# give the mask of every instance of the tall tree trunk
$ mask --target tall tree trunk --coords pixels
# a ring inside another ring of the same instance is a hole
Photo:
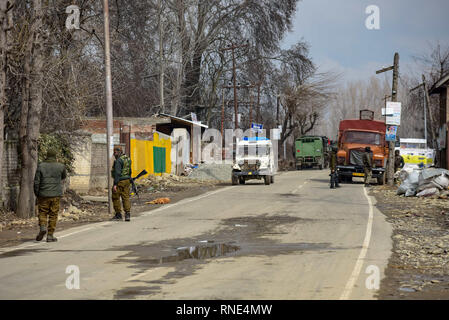
[[[7,10],[7,0],[0,0],[0,202],[3,207],[3,196],[4,182],[2,178],[4,143],[4,114],[6,107],[7,98],[6,97],[6,86],[7,82],[6,78],[7,68],[7,34],[8,22],[6,10]]]
[[[34,175],[36,170],[38,157],[38,141],[40,129],[40,114],[42,107],[42,75],[43,57],[42,52],[43,48],[42,27],[42,0],[33,0],[33,21],[30,35],[31,39],[28,44],[28,51],[25,63],[25,77],[24,81],[20,132],[21,154],[21,174],[19,200],[17,211],[17,215],[24,218],[33,216],[35,199],[33,191],[33,187]]]

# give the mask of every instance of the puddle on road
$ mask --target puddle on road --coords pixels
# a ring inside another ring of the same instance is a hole
[[[222,220],[217,228],[207,233],[190,238],[182,238],[166,240],[154,243],[144,243],[128,246],[111,248],[112,251],[125,251],[125,254],[110,262],[131,264],[130,268],[135,269],[135,274],[144,273],[150,269],[162,266],[166,266],[175,269],[158,279],[148,280],[141,279],[129,281],[140,285],[127,287],[116,292],[115,299],[132,299],[138,296],[150,296],[156,293],[160,293],[162,289],[157,287],[162,283],[169,285],[175,283],[178,279],[192,275],[205,264],[211,261],[228,257],[236,258],[243,257],[266,257],[302,253],[308,251],[326,253],[344,248],[332,248],[329,243],[281,243],[278,239],[272,237],[288,233],[291,225],[299,223],[304,224],[317,222],[313,219],[305,219],[287,215],[283,214],[239,217]],[[145,283],[147,287],[141,285]]]
[[[145,262],[149,264],[160,264],[178,262],[188,259],[196,259],[201,260],[220,257],[225,256],[236,251],[240,249],[238,246],[226,243],[205,243],[201,244],[192,246],[176,248],[176,253],[158,258],[142,259],[138,259],[137,262]]]

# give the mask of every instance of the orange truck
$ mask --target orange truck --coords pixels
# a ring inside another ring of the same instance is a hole
[[[373,120],[374,116],[374,112],[366,110],[360,111],[360,119],[356,120],[341,120],[339,127],[337,162],[337,172],[341,181],[346,182],[351,182],[353,177],[364,177],[363,158],[364,148],[369,146],[372,152],[373,160],[372,178],[377,179],[378,184],[385,184],[386,166],[389,151],[388,148],[388,143],[385,139],[386,129],[386,124],[381,121],[377,121]]]

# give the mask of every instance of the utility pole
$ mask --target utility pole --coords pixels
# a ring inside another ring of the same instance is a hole
[[[223,86],[222,89],[235,89],[233,90],[242,89],[249,89],[254,88],[257,84],[253,85],[249,84],[244,85],[240,85],[240,82],[237,86],[234,82],[234,85],[230,86]],[[252,115],[252,95],[250,95],[250,121],[251,123]],[[234,93],[234,106],[236,106],[236,102],[237,103],[235,99],[236,95]],[[238,120],[236,115],[236,125]],[[224,112],[223,110],[223,114],[222,119],[224,116]],[[224,95],[224,90],[223,92],[223,97]]]
[[[260,81],[257,85],[258,89],[257,107],[257,111],[256,120],[257,123],[260,123],[260,91],[261,83]]]
[[[226,51],[230,50],[232,51],[233,71],[233,80],[234,98],[234,102],[235,122],[235,129],[239,128],[238,127],[238,108],[237,95],[236,74],[236,68],[235,53],[235,49],[246,47],[248,46],[248,43],[240,45],[238,45],[232,44],[226,48],[222,48],[221,51]]]
[[[393,70],[393,74],[392,93],[391,98],[392,96],[392,102],[397,102],[398,79],[399,77],[399,54],[395,52],[394,59],[394,65],[377,71],[376,70],[376,74],[378,74]],[[388,185],[393,186],[394,184],[394,155],[395,141],[389,141],[389,151],[387,171],[387,175]]]
[[[162,12],[163,11],[162,4],[162,0],[159,0],[158,2],[159,30],[159,47],[160,69],[160,106],[163,114],[164,112],[165,114],[165,106],[164,89],[165,67],[165,62],[163,46],[163,27]]]
[[[104,22],[105,51],[105,71],[106,77],[105,81],[106,95],[106,106],[107,128],[107,172],[106,172],[108,179],[108,205],[109,213],[112,214],[113,212],[112,199],[112,184],[111,175],[112,165],[111,160],[113,153],[113,125],[112,92],[111,71],[110,48],[109,21],[109,15],[108,0],[103,0]]]
[[[280,105],[280,96],[278,93],[277,97],[277,101],[276,105],[277,103],[276,119],[276,125],[279,126],[279,113],[280,109],[279,111]]]
[[[425,127],[424,131],[425,129],[426,150],[427,148],[428,141],[427,137],[428,133],[427,118],[427,113],[429,116],[430,124],[430,128],[429,133],[430,131],[431,147],[433,148],[435,139],[432,125],[434,122],[433,114],[430,109],[430,99],[427,86],[426,79],[424,75],[422,75],[422,80],[423,82],[416,87],[410,90],[410,92],[412,92],[422,87],[424,92],[423,93],[424,116]]]

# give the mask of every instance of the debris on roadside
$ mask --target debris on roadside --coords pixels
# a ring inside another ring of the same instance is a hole
[[[165,204],[170,203],[170,198],[158,198],[151,201],[147,202],[144,203],[147,204]]]
[[[209,181],[230,182],[232,173],[232,164],[223,164],[205,163],[201,163],[197,168],[193,168],[191,173],[188,176],[189,179],[193,179],[201,181]]]
[[[398,173],[396,175],[402,182],[397,191],[397,195],[405,195],[405,197],[411,197],[415,196],[420,197],[434,197],[442,199],[447,199],[449,194],[448,190],[449,184],[449,171],[444,169],[431,168],[425,169],[412,169],[408,168],[402,170]]]

